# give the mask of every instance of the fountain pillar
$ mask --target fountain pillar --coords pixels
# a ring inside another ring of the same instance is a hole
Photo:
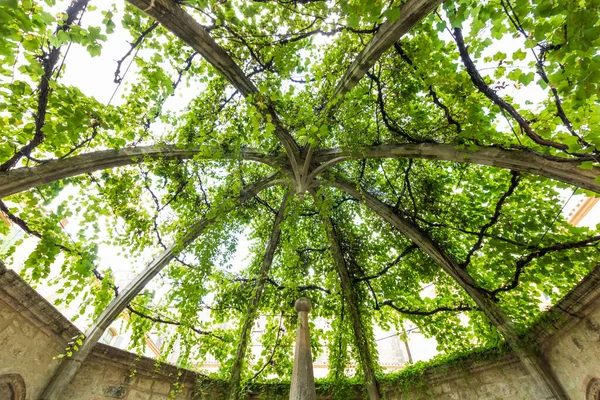
[[[308,315],[311,309],[311,301],[303,297],[296,301],[295,308],[299,315],[299,323],[298,327],[293,370],[289,400],[316,400],[316,393],[314,379],[312,357],[309,334]]]

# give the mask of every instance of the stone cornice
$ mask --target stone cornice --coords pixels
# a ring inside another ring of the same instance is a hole
[[[63,343],[70,341],[71,339],[81,333],[75,326],[52,305],[25,282],[13,271],[8,269],[3,272],[0,267],[0,299],[8,304],[32,323],[50,336],[55,338]]]
[[[182,374],[178,381],[186,384],[187,387],[191,387],[195,384],[198,373],[189,370],[183,369],[167,363],[158,363],[152,358],[137,355],[128,351],[104,344],[97,343],[90,357],[90,361],[107,365],[126,370],[135,370],[135,374],[140,374],[152,376],[162,376],[172,380],[177,379],[180,371]]]

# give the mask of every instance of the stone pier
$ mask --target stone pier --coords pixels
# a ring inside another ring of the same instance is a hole
[[[312,357],[309,334],[308,314],[311,309],[311,301],[304,297],[297,300],[295,304],[295,309],[299,316],[299,326],[298,326],[293,370],[289,400],[316,400],[316,393],[314,379]]]

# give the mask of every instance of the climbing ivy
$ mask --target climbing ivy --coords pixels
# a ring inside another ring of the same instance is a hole
[[[372,195],[405,225],[411,226],[472,278],[479,293],[501,309],[521,333],[540,317],[543,295],[554,304],[599,262],[597,231],[569,225],[561,215],[565,196],[597,187],[600,138],[599,71],[600,1],[565,2],[518,0],[444,2],[384,52],[352,89],[335,98],[346,71],[366,44],[403,16],[402,1],[178,1],[172,5],[191,16],[240,69],[237,73],[254,86],[250,91],[194,47],[177,37],[164,21],[156,21],[129,3],[70,2],[11,0],[0,2],[0,187],[20,170],[45,177],[52,165],[70,165],[71,170],[3,198],[1,213],[38,241],[21,274],[31,283],[56,285],[59,304],[82,300],[81,314],[95,319],[124,287],[115,284],[115,267],[103,262],[102,246],[118,247],[135,266],[175,244],[175,256],[148,289],[138,294],[125,310],[135,347],[142,347],[146,332],[155,329],[166,338],[162,354],[181,348],[178,365],[193,369],[210,355],[222,365],[214,379],[228,380],[246,315],[264,315],[263,353],[255,356],[243,348],[241,380],[232,389],[239,394],[270,378],[289,380],[296,323],[293,302],[302,295],[312,299],[311,321],[322,318],[331,324],[323,329],[311,326],[313,355],[328,354],[331,375],[319,384],[340,398],[371,373],[377,376],[373,387],[412,382],[422,369],[420,364],[386,377],[377,363],[374,326],[402,334],[408,321],[437,342],[440,353],[452,359],[479,347],[494,348],[504,340],[481,307],[433,256],[430,249],[405,235],[356,193]],[[128,44],[114,71],[78,71],[70,66],[70,49],[85,49],[90,58],[103,57],[107,47],[125,40]],[[108,75],[117,93],[109,101],[84,92],[70,76],[88,79]],[[263,265],[283,196],[289,196],[271,264]],[[199,237],[183,249],[177,248],[194,223],[204,219],[210,222]],[[236,201],[245,189],[271,176],[276,182],[244,202]],[[143,146],[153,149],[108,165],[106,159]],[[77,218],[78,228],[67,234],[60,221]],[[510,167],[502,163],[504,153],[522,157]],[[169,107],[179,95],[189,99],[179,110]],[[344,369],[357,362],[356,375],[349,382]],[[491,159],[476,161],[478,154],[502,150]],[[259,290],[261,298],[255,310],[247,306]],[[157,286],[169,286],[166,295],[157,297]],[[569,185],[581,175],[583,190]],[[248,255],[243,263],[234,256],[243,250]],[[571,168],[568,175],[548,163]],[[426,287],[435,287],[433,296],[423,295]],[[61,273],[50,274],[56,264]]]

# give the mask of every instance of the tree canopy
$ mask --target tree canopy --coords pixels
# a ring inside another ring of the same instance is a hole
[[[356,360],[370,399],[377,399],[379,368],[372,329],[376,325],[401,332],[407,319],[438,342],[438,351],[448,354],[507,341],[530,369],[545,374],[537,353],[517,339],[539,317],[542,294],[556,302],[598,263],[599,232],[569,225],[561,215],[565,192],[600,192],[599,156],[600,2],[592,0],[573,2],[516,0],[447,2],[415,0],[405,2],[301,0],[135,0],[111,5],[79,0],[56,5],[54,0],[5,0],[0,5],[0,209],[25,232],[40,239],[22,274],[33,283],[48,282],[50,267],[61,253],[65,256],[60,275],[51,282],[61,287],[62,303],[81,298],[101,321],[111,319],[101,312],[127,293],[113,313],[128,313],[137,346],[143,343],[143,334],[154,327],[169,335],[164,354],[176,344],[183,349],[179,365],[192,368],[209,352],[221,362],[220,376],[231,380],[232,390],[274,374],[284,380],[290,376],[296,317],[291,304],[302,294],[313,301],[312,316],[331,320],[331,330],[313,332],[313,353],[328,352],[331,379],[342,379],[348,360]],[[100,243],[120,247],[133,260],[156,254],[146,280],[132,290],[116,286],[110,267],[101,268]],[[78,71],[69,67],[70,47],[85,48],[91,57],[99,57],[112,40],[128,39],[130,46],[111,71]],[[99,74],[113,75],[116,97],[104,102],[67,81],[70,73],[93,80]],[[250,330],[258,315],[267,315],[266,334],[261,339],[266,352],[248,369]],[[250,254],[246,265],[230,265],[241,237]],[[142,285],[154,277],[171,289],[160,299]],[[59,221],[71,217],[81,220],[78,234],[68,236]],[[193,95],[180,111],[168,107],[184,89]],[[435,298],[421,295],[427,285],[435,286]],[[202,309],[210,309],[211,321],[199,317]],[[240,322],[223,329],[226,321]]]

